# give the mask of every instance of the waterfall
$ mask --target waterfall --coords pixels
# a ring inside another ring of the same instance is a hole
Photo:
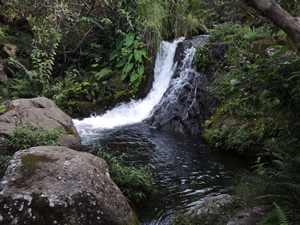
[[[175,53],[178,43],[182,42],[185,38],[179,38],[172,43],[164,41],[162,41],[155,63],[153,87],[149,93],[144,99],[136,101],[137,100],[131,100],[131,102],[122,104],[108,111],[104,114],[99,116],[92,116],[88,118],[81,120],[73,119],[74,123],[81,136],[93,133],[94,130],[99,129],[110,129],[119,126],[136,123],[140,122],[146,119],[150,116],[153,109],[159,102],[163,96],[169,85],[172,76],[173,76],[176,64],[174,66],[174,57]]]

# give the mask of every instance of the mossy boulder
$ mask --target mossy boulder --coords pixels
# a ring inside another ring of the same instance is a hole
[[[115,183],[111,180],[106,162],[102,159],[88,153],[75,151],[68,148],[57,146],[43,146],[23,150],[16,152],[9,164],[5,174],[0,185],[0,223],[4,225],[19,224],[44,225],[55,224],[62,225],[66,224],[71,225],[105,225],[109,224],[116,225],[133,225],[138,223],[135,215],[122,193]]]

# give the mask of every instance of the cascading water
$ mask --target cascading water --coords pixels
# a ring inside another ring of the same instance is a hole
[[[82,137],[86,137],[88,135],[93,135],[97,129],[110,129],[119,126],[136,123],[140,122],[149,117],[154,107],[158,104],[169,85],[172,76],[176,67],[173,61],[175,53],[178,43],[182,42],[185,38],[180,38],[172,43],[164,41],[161,43],[160,50],[157,57],[155,65],[154,74],[154,81],[153,86],[151,90],[145,99],[137,101],[132,100],[130,103],[122,104],[100,116],[91,116],[90,118],[86,118],[80,121],[80,120],[73,119],[75,125],[79,132]]]
[[[214,101],[206,90],[206,88],[209,84],[207,76],[197,72],[193,68],[193,58],[196,50],[195,46],[204,44],[208,36],[201,35],[191,40],[189,40],[179,44],[179,50],[177,56],[178,65],[174,77],[171,81],[169,87],[165,93],[165,97],[160,102],[154,109],[148,123],[161,130],[172,130],[193,135],[199,135],[202,131],[202,127],[205,121],[211,117],[209,108],[213,107]]]
[[[199,120],[199,115],[203,113],[206,109],[201,106],[206,104],[206,97],[204,89],[201,85],[204,81],[205,76],[195,72],[192,68],[192,60],[195,50],[194,40],[185,41],[181,38],[171,43],[163,41],[156,60],[154,80],[152,89],[145,99],[120,105],[101,116],[94,116],[81,120],[73,120],[85,145],[90,142],[106,147],[112,152],[126,154],[127,165],[144,165],[151,163],[156,167],[153,172],[154,184],[158,191],[155,195],[137,207],[138,217],[142,225],[160,225],[171,224],[172,219],[178,213],[189,209],[205,198],[227,192],[231,187],[228,183],[233,174],[233,168],[241,169],[241,161],[232,157],[228,160],[224,157],[204,150],[204,145],[199,138],[195,138],[174,132],[154,129],[153,126],[160,128],[168,124],[170,128],[176,119],[180,122],[180,126],[193,127],[194,122],[188,123],[192,119]],[[206,37],[200,36],[196,42],[204,44]],[[183,131],[180,127],[177,131]]]

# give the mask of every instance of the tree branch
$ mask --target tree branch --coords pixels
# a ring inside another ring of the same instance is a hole
[[[277,4],[274,0],[244,0],[244,1],[248,6],[252,7],[260,12],[263,16],[268,18],[269,19],[276,25],[284,31],[290,38],[294,44],[296,48],[300,51],[300,17],[294,17],[291,15]]]
[[[69,51],[65,51],[64,54],[73,53],[79,48],[84,40],[92,30],[95,26],[94,24],[93,26],[91,26],[87,32],[83,35],[83,37],[76,46],[73,50]]]

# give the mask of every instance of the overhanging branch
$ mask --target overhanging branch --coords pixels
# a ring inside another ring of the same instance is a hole
[[[300,51],[300,17],[294,17],[282,8],[273,0],[244,0],[245,3],[249,6],[254,8],[260,12],[264,17],[266,17],[271,20],[274,24],[280,28],[290,37],[296,48]]]

